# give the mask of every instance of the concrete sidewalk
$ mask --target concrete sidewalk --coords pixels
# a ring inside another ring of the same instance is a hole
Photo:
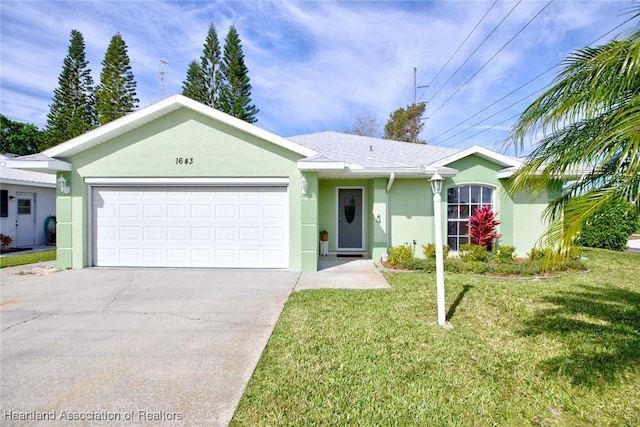
[[[331,288],[336,289],[387,289],[391,287],[370,259],[352,258],[341,258],[330,260],[321,260],[319,263],[319,271],[315,272],[302,272],[294,290]]]

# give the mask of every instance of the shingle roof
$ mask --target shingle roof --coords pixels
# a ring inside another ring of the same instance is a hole
[[[350,163],[365,168],[417,168],[429,165],[457,153],[461,150],[424,144],[416,144],[329,131],[290,137],[288,139],[295,143],[311,149],[319,153],[315,156],[301,160],[301,162],[325,162],[329,161]]]
[[[30,185],[38,187],[55,187],[56,177],[55,175],[51,174],[8,168],[9,167],[0,166],[0,181],[4,184],[11,184]]]

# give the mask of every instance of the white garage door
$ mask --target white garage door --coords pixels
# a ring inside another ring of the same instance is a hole
[[[198,267],[253,268],[288,268],[288,196],[286,187],[141,187],[93,187],[92,194],[93,245],[93,265],[100,266]]]

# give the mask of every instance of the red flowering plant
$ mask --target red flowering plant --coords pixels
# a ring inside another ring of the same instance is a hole
[[[13,239],[9,236],[4,234],[0,234],[0,242],[2,247],[6,247],[10,246],[13,242]]]
[[[471,243],[482,246],[486,248],[490,248],[494,239],[498,239],[502,236],[496,232],[497,225],[500,224],[490,206],[484,206],[477,209],[473,215],[469,218],[469,232],[468,234],[471,239]]]

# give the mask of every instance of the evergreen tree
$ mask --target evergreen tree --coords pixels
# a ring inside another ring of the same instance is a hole
[[[189,65],[186,79],[183,83],[182,88],[183,89],[182,94],[183,95],[206,105],[206,94],[204,88],[205,87],[202,69],[195,59]]]
[[[203,54],[200,59],[200,64],[193,60],[189,65],[186,79],[183,83],[183,95],[189,97],[206,105],[217,108],[219,83],[220,75],[218,71],[221,55],[219,42],[216,30],[214,25],[210,24],[204,45]]]
[[[389,118],[384,128],[384,134],[383,138],[400,141],[418,143],[426,143],[425,141],[418,138],[418,136],[424,126],[424,124],[421,119],[426,107],[425,103],[407,105],[407,108],[400,108],[391,113]]]
[[[118,31],[112,38],[105,55],[102,65],[103,66],[100,77],[100,84],[96,90],[96,110],[98,122],[102,125],[123,116],[137,108],[139,101],[137,97],[136,90],[137,83],[131,70],[130,62],[127,51],[127,45]]]
[[[256,115],[259,111],[255,106],[251,104],[251,86],[249,82],[248,70],[245,64],[243,51],[239,35],[234,26],[231,26],[225,40],[224,52],[220,66],[219,108],[220,110],[250,123],[255,123],[257,120]]]
[[[96,123],[95,118],[95,104],[93,92],[93,82],[85,55],[85,45],[83,36],[78,30],[72,30],[68,55],[64,58],[63,68],[58,80],[59,87],[54,90],[54,96],[47,119],[46,139],[43,148],[47,148],[58,144],[82,134],[94,127]]]
[[[204,104],[217,108],[219,80],[220,77],[218,71],[221,53],[217,33],[214,25],[210,24],[201,59],[201,68],[203,75],[205,97],[206,101]]]

